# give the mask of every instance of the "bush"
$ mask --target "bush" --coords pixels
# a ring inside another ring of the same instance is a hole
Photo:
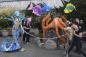
[[[0,16],[5,17],[11,16],[12,13],[13,15],[14,9],[10,7],[3,7],[5,8],[0,8]]]
[[[0,28],[3,29],[4,27],[4,29],[12,26],[12,21],[10,21],[3,18],[9,17],[14,13],[14,9],[10,7],[3,7],[5,8],[0,8]]]
[[[4,19],[0,19],[0,28],[4,29],[10,27],[12,27],[12,21],[6,20]]]

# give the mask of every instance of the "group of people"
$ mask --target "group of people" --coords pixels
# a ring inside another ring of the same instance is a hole
[[[73,29],[74,32],[73,33],[72,41],[69,43],[70,45],[68,49],[68,56],[73,48],[76,47],[76,50],[75,50],[76,53],[81,54],[83,55],[84,57],[86,57],[86,55],[84,51],[82,51],[82,38],[83,36],[82,35],[83,34],[83,26],[81,26],[80,21],[77,17],[75,20],[73,20],[73,22],[70,24],[70,27]],[[22,22],[23,27],[26,32],[24,32],[24,34],[23,34],[23,42],[26,42],[28,44],[29,42],[30,35],[28,34],[27,33],[29,33],[30,29],[31,26],[30,27],[31,19],[32,19],[32,17],[28,17]],[[28,32],[26,33],[26,32]],[[81,22],[82,23],[82,22]]]
[[[16,17],[14,18],[14,24],[12,29],[12,34],[15,41],[15,43],[12,44],[10,43],[9,47],[6,47],[2,45],[2,49],[4,47],[7,49],[3,51],[10,51],[10,48],[13,49],[13,47],[15,47],[14,50],[21,48],[22,51],[24,50],[21,47],[19,43],[19,39],[20,37],[19,36],[20,36],[20,32],[22,31],[23,32],[22,35],[24,36],[22,38],[23,43],[29,44],[30,43],[30,35],[28,34],[30,32],[30,28],[31,28],[31,21],[32,21],[32,16],[31,15],[30,16],[25,16],[25,19],[23,19],[21,23],[19,17]],[[75,46],[76,48],[75,52],[77,52],[78,54],[82,54],[84,57],[86,57],[86,55],[85,52],[82,51],[82,34],[83,34],[83,27],[82,26],[80,26],[81,24],[80,24],[80,20],[78,19],[73,20],[73,22],[71,24],[67,25],[73,29],[74,32],[73,32],[73,36],[71,42],[69,43],[69,48],[67,49],[68,52],[67,52],[67,57],[70,53],[73,48]],[[58,18],[53,20],[61,20],[62,17],[58,19]],[[32,8],[30,7],[33,4],[29,5],[30,8]],[[66,28],[64,29],[66,31],[68,30]],[[57,36],[57,37],[60,37],[60,36]],[[31,11],[29,8],[28,9]],[[12,48],[11,48],[12,45]],[[15,44],[16,43],[16,45]],[[63,21],[63,20],[62,20]],[[44,23],[44,22],[43,23]],[[53,24],[53,23],[52,23]],[[55,25],[55,24],[54,24]],[[53,25],[52,25],[53,26]],[[56,27],[55,27],[56,28]],[[22,30],[21,30],[22,29]],[[57,32],[57,31],[56,31]]]
[[[76,48],[75,52],[79,54],[81,54],[85,57],[86,57],[86,55],[84,51],[82,49],[82,44],[83,32],[83,25],[82,27],[80,23],[82,23],[82,21],[81,21],[77,18],[74,20],[73,20],[72,24],[70,26],[73,30],[74,31],[73,34],[71,42],[69,43],[69,47],[67,51],[68,51],[67,57],[75,46],[76,47],[75,50]]]
[[[22,25],[20,22],[18,18],[15,18],[14,24],[12,30],[13,37],[15,40],[17,44],[19,40],[17,39],[19,39],[20,29],[20,28],[24,28],[23,29],[24,34],[23,32],[23,38],[22,39],[23,43],[25,43],[29,44],[30,40],[30,35],[28,34],[30,30],[31,26],[31,22],[32,18],[31,16],[26,16],[26,18],[22,21]],[[81,41],[82,37],[83,29],[80,25],[80,23],[79,19],[75,19],[72,23],[71,25],[70,23],[70,26],[74,31],[71,43],[70,44],[68,51],[68,56],[75,45],[76,49],[75,52],[79,53],[80,54],[81,54],[86,57],[86,55],[82,50],[82,42]],[[19,46],[18,43],[17,45]],[[23,27],[21,27],[21,26],[22,26]]]

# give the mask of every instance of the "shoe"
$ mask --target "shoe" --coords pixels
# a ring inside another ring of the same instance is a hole
[[[67,53],[65,57],[69,57],[69,55]]]
[[[26,44],[29,45],[31,43],[27,42]]]
[[[21,52],[25,51],[25,48],[21,48],[20,51],[23,51]]]
[[[69,54],[65,54],[67,55],[64,57],[73,57]]]
[[[43,47],[44,43],[40,43],[39,46],[39,47]]]

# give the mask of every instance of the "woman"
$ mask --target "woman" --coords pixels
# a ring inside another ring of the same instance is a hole
[[[23,42],[27,43],[28,45],[29,43],[29,41],[30,35],[26,33],[29,33],[31,25],[30,27],[31,23],[32,16],[31,18],[31,16],[27,16],[26,18],[27,19],[23,21],[24,34],[23,35]]]
[[[20,24],[18,18],[15,18],[14,23],[12,30],[13,38],[16,38],[17,41],[19,38],[20,30],[20,26],[19,28]]]
[[[18,18],[15,18],[14,23],[12,30],[12,32],[13,38],[11,39],[5,39],[2,44],[1,47],[1,51],[12,51],[19,50],[21,47],[18,40],[19,40],[19,31],[20,33],[19,28],[19,22]]]

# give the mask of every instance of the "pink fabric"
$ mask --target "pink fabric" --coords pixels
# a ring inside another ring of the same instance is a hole
[[[31,4],[30,2],[30,8],[29,6],[28,10],[32,10],[33,6],[32,2]]]
[[[27,24],[26,22],[27,26],[31,23],[31,18],[27,18]]]

